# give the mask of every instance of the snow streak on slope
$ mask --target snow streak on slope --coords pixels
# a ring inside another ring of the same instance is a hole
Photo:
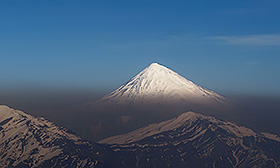
[[[110,94],[104,97],[100,102],[109,102],[117,104],[156,104],[180,103],[197,104],[202,104],[207,105],[215,103],[224,103],[227,101],[226,98],[210,90],[201,87],[188,80],[177,73],[163,66],[156,63],[152,63],[152,64],[142,71],[119,88]]]
[[[99,163],[97,154],[96,154],[98,146],[87,141],[83,140],[66,129],[62,127],[59,127],[43,118],[36,118],[21,111],[12,109],[6,106],[0,105],[0,112],[0,167],[52,167],[94,167]]]

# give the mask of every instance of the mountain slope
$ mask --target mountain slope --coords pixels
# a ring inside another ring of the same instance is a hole
[[[36,118],[21,111],[12,109],[6,106],[0,105],[0,112],[0,167],[113,167],[108,165],[104,156],[104,152],[110,155],[111,150],[97,144],[86,141],[75,135],[65,128],[59,127],[43,118]],[[111,159],[114,160],[113,156]]]
[[[209,117],[192,112],[182,114],[176,118],[147,126],[126,134],[107,138],[99,142],[104,143],[112,144],[111,146],[118,155],[118,157],[127,167],[217,167],[280,167],[280,138],[275,135],[264,133],[260,133],[256,132],[251,129],[225,121],[219,120],[213,117]]]

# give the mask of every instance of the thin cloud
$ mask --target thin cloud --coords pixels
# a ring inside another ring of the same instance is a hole
[[[263,46],[279,46],[280,44],[280,34],[268,34],[264,35],[254,35],[236,36],[218,36],[206,38],[212,40],[219,42],[223,44],[230,45],[244,45]]]

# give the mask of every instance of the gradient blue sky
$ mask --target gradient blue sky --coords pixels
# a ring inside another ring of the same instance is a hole
[[[77,89],[88,90],[106,90],[110,91],[118,87],[151,63],[157,62],[170,68],[198,84],[224,94],[280,94],[280,0],[223,0],[205,1],[197,0],[189,1],[163,0],[89,0],[80,1],[64,0],[1,0],[0,5],[0,91],[27,89],[52,89],[73,90]]]

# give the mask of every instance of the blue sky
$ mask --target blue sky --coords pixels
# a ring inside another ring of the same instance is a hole
[[[220,93],[229,94],[280,94],[280,9],[280,0],[256,0],[203,1],[197,0],[193,1],[125,0],[104,1],[40,0],[30,0],[26,1],[14,0],[2,0],[0,4],[0,76],[0,91],[27,89],[54,89],[71,90],[75,89],[112,91],[154,61],[166,66],[197,83]]]

